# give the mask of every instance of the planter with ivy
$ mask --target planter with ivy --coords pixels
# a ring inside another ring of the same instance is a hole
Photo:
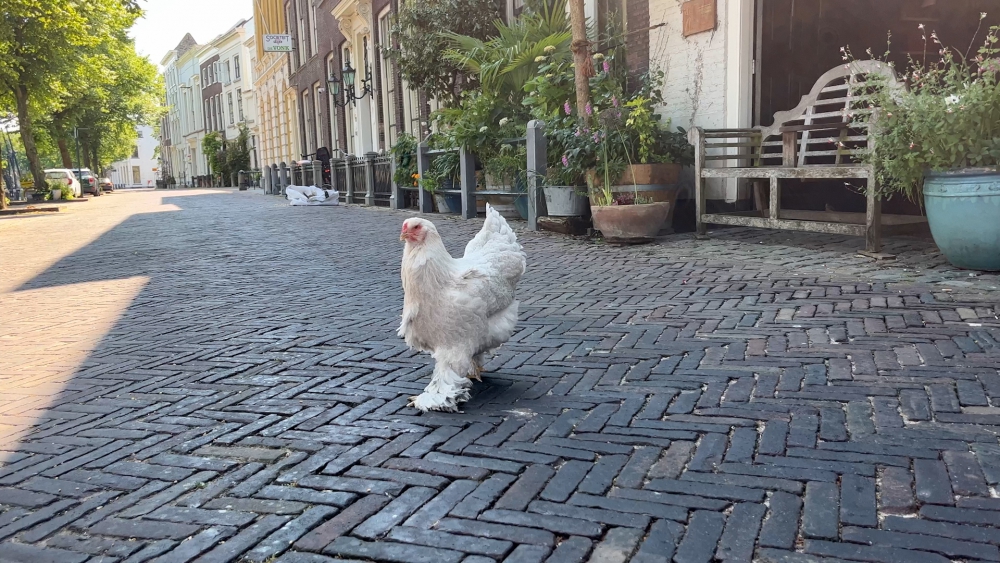
[[[922,195],[930,228],[936,244],[950,262],[960,268],[1000,272],[1000,109],[1000,26],[987,31],[985,42],[977,53],[958,53],[942,45],[935,34],[930,35],[940,59],[927,65],[913,61],[905,76],[910,88],[900,93],[882,89],[877,94],[878,118],[874,121],[875,149],[867,157],[874,166],[881,187],[886,196],[901,195],[915,201]]]

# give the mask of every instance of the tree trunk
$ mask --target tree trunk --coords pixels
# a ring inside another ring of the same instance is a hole
[[[7,209],[7,188],[10,186],[7,186],[4,178],[4,160],[2,148],[0,148],[0,211]]]
[[[33,124],[29,108],[29,93],[27,87],[23,85],[17,85],[14,90],[20,133],[36,190],[45,190],[47,186],[43,169],[38,156],[38,152],[34,137]]]
[[[57,134],[57,144],[63,167],[69,169],[73,169],[72,157],[67,140],[60,130]]]
[[[584,0],[569,0],[572,37],[571,47],[574,57],[577,109],[580,115],[590,122],[585,110],[590,100],[589,79],[594,73],[590,52],[590,43],[587,36]]]

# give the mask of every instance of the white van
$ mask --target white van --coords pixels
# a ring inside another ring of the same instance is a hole
[[[74,196],[77,197],[82,197],[82,187],[80,182],[74,173],[68,169],[46,169],[44,171],[46,179],[52,181],[61,181],[72,187]]]

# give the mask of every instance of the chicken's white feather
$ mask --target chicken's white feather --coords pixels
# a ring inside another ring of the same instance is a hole
[[[485,356],[508,340],[516,327],[518,304],[515,298],[516,285],[525,271],[526,257],[512,229],[496,210],[487,204],[486,219],[481,230],[467,245],[463,257],[456,260],[447,252],[433,223],[422,219],[409,219],[404,224],[404,236],[411,229],[416,240],[407,239],[402,262],[401,275],[404,292],[404,305],[399,333],[411,348],[429,352],[436,361],[431,382],[424,393],[414,399],[413,406],[421,410],[457,410],[458,403],[469,400],[470,377],[478,377]]]

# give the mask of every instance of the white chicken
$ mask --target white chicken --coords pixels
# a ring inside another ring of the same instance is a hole
[[[479,379],[486,356],[512,336],[517,322],[518,303],[515,299],[515,288],[525,270],[526,256],[505,219],[488,204],[483,229],[467,244],[463,258],[454,259],[446,249],[434,224],[422,218],[410,218],[403,223],[400,239],[406,242],[403,254],[401,272],[404,300],[401,324],[398,333],[412,349],[429,352],[436,361],[431,381],[422,394],[411,398],[410,405],[421,411],[457,411],[459,403],[470,399],[471,378]]]

